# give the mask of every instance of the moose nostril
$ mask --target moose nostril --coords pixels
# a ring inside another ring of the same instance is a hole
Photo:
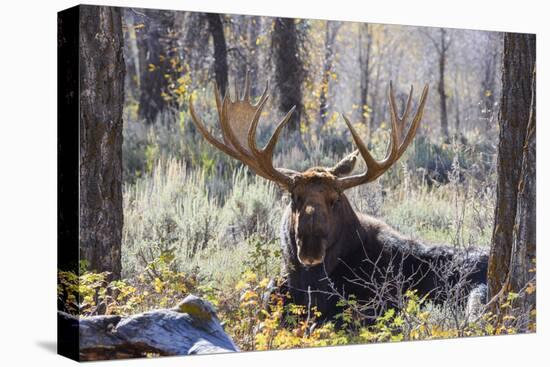
[[[312,266],[313,265],[313,261],[307,260],[303,260],[302,262],[305,267],[308,268]]]

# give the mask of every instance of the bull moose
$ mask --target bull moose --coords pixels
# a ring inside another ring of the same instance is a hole
[[[391,137],[386,156],[382,161],[375,160],[349,120],[342,115],[358,149],[332,167],[314,167],[302,172],[274,167],[272,159],[277,141],[285,124],[289,121],[294,108],[289,111],[276,127],[266,146],[258,149],[256,142],[256,129],[263,109],[268,98],[268,84],[256,104],[252,102],[250,94],[250,81],[247,73],[242,95],[235,86],[234,100],[226,91],[223,99],[216,85],[215,97],[222,138],[218,138],[210,132],[197,114],[190,97],[190,113],[196,127],[207,141],[226,154],[242,162],[258,175],[274,182],[290,193],[291,200],[282,217],[281,239],[284,261],[283,268],[292,300],[295,304],[316,306],[325,319],[331,319],[341,311],[341,299],[351,297],[362,302],[365,319],[373,319],[389,307],[401,307],[399,299],[407,289],[415,289],[422,295],[438,303],[449,297],[450,288],[463,294],[486,283],[488,254],[478,249],[459,249],[445,245],[427,245],[405,237],[380,220],[355,211],[344,193],[347,189],[376,180],[401,157],[413,139],[420,123],[429,89],[427,84],[424,88],[415,115],[406,132],[407,120],[411,111],[413,90],[411,86],[404,113],[399,117],[391,82],[389,88]],[[350,175],[360,154],[367,165],[364,173]]]

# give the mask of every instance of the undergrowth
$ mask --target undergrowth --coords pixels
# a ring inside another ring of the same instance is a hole
[[[194,274],[173,270],[174,255],[170,252],[164,253],[148,265],[140,275],[131,279],[108,281],[109,273],[83,272],[80,276],[69,272],[59,272],[58,299],[65,311],[86,317],[99,314],[114,315],[128,315],[161,307],[165,308],[174,307],[188,294],[196,294],[212,303],[224,328],[241,350],[246,351],[382,342],[388,342],[510,334],[536,330],[536,310],[530,311],[527,329],[518,329],[515,323],[514,302],[519,295],[511,293],[498,305],[496,313],[486,310],[474,318],[462,320],[460,325],[449,324],[446,317],[438,316],[438,310],[413,290],[407,291],[404,297],[404,306],[401,310],[389,309],[371,325],[366,326],[353,314],[353,298],[344,303],[344,311],[340,316],[344,323],[338,328],[331,322],[317,323],[321,314],[315,309],[288,303],[288,296],[278,291],[282,279],[264,277],[266,266],[280,255],[255,245],[248,255],[248,262],[238,279],[229,286],[219,287],[211,279],[198,277]],[[535,292],[535,284],[530,284],[529,293]]]

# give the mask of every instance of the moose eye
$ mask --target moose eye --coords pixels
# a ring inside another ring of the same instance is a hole
[[[339,203],[340,199],[339,197],[335,197],[337,198],[333,198],[330,203],[331,208],[333,208]]]

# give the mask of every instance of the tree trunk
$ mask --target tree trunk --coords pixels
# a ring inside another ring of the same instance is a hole
[[[320,121],[323,126],[326,121],[328,111],[327,98],[329,87],[330,79],[333,67],[334,51],[334,44],[337,33],[340,27],[339,23],[327,21],[326,23],[325,38],[325,47],[323,71],[321,87],[319,110]]]
[[[199,80],[208,78],[208,71],[204,71],[204,62],[209,50],[205,45],[208,45],[211,34],[208,28],[208,21],[203,13],[186,12],[182,14],[181,24],[182,34],[180,38],[181,46],[181,51],[180,55],[182,59],[182,64],[188,66],[188,70],[193,70],[195,74],[194,79],[198,76]]]
[[[526,140],[523,149],[522,172],[518,187],[518,195],[513,238],[513,243],[511,253],[509,277],[508,282],[510,287],[506,290],[518,293],[529,283],[534,281],[535,276],[536,240],[536,89],[535,72],[533,76],[531,107],[531,113],[528,124]],[[535,293],[528,293],[520,298],[521,305],[524,310],[528,310],[530,306],[534,306],[536,301],[535,297]]]
[[[362,27],[359,32],[360,41],[359,50],[359,60],[361,73],[360,74],[360,105],[361,119],[364,124],[367,125],[368,107],[368,103],[369,87],[371,67],[370,64],[372,44],[372,38],[369,32],[369,24],[365,23]],[[362,31],[364,28],[367,39],[367,44],[366,55],[363,55]],[[374,126],[370,126],[371,130]]]
[[[526,272],[532,267],[530,263],[535,254],[535,128],[536,111],[533,73],[535,66],[535,35],[506,33],[504,39],[504,50],[501,105],[499,118],[500,130],[497,165],[498,174],[497,195],[497,203],[495,211],[495,218],[488,272],[489,299],[502,291],[509,276],[511,281],[506,288],[517,290],[520,285],[525,285]]]
[[[496,87],[496,77],[500,59],[498,57],[499,53],[495,46],[497,42],[497,37],[500,37],[499,34],[492,34],[489,37],[488,44],[486,48],[488,50],[483,61],[484,68],[483,77],[481,84],[481,116],[486,122],[487,128],[490,128],[490,123],[493,119],[492,118],[495,107]]]
[[[80,251],[81,259],[86,261],[89,269],[99,272],[106,271],[112,272],[114,278],[121,278],[121,243],[123,219],[122,208],[122,114],[124,99],[124,79],[125,69],[123,57],[123,39],[120,8],[112,7],[80,6],[80,137]]]
[[[135,14],[133,11],[124,8],[122,11],[123,20],[126,25],[126,30],[125,47],[124,51],[126,66],[125,76],[126,80],[126,86],[125,91],[127,91],[126,98],[130,97],[134,100],[139,100],[140,94],[139,92],[140,88],[140,78],[142,65],[140,63],[139,52],[137,40],[138,36],[137,35],[136,25],[139,24],[135,19]]]
[[[374,83],[374,89],[371,98],[371,103],[373,107],[370,118],[369,129],[369,137],[371,137],[375,129],[375,125],[377,117],[377,111],[382,110],[379,106],[380,104],[378,100],[380,84],[381,68],[381,64],[379,61],[376,66],[376,75]]]
[[[155,122],[159,114],[167,108],[169,104],[163,97],[167,83],[164,75],[175,73],[169,60],[174,56],[170,43],[173,41],[166,38],[165,30],[174,28],[174,20],[173,16],[163,11],[153,10],[143,10],[147,17],[144,22],[145,27],[137,32],[138,38],[137,40],[140,58],[140,94],[138,114],[141,119],[150,124]],[[164,48],[162,42],[169,42]]]
[[[455,69],[454,91],[455,116],[455,136],[459,139],[462,135],[460,131],[460,124],[461,120],[460,111],[460,94],[458,88],[458,70]]]
[[[272,48],[274,53],[275,63],[275,83],[279,92],[279,108],[281,112],[286,114],[293,106],[297,107],[287,126],[287,133],[299,132],[300,128],[300,123],[303,112],[302,85],[304,80],[304,69],[302,61],[300,57],[299,39],[296,27],[295,20],[290,18],[276,18],[272,35]]]
[[[209,13],[207,15],[209,30],[213,38],[214,56],[214,66],[216,82],[221,93],[224,94],[227,87],[228,81],[227,47],[221,18],[219,14]]]
[[[260,66],[260,57],[261,49],[256,45],[261,29],[262,25],[261,23],[263,18],[259,17],[253,17],[249,19],[249,26],[248,31],[249,35],[248,39],[249,59],[249,67],[250,77],[252,81],[256,81],[255,83],[251,83],[250,90],[252,96],[255,96],[259,94],[258,81],[258,73]]]
[[[460,130],[460,123],[461,119],[460,114],[460,105],[458,91],[456,91],[455,98],[455,133],[457,137],[458,137],[462,136]]]
[[[442,28],[440,29],[441,39],[441,43],[439,51],[439,77],[438,90],[440,98],[440,116],[441,132],[446,142],[449,138],[448,120],[447,105],[447,97],[445,87],[445,79],[446,57],[447,48],[448,46],[446,42],[446,31]]]

